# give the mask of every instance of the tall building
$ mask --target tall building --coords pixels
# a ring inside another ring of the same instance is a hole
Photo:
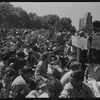
[[[90,12],[89,12],[85,14],[84,17],[79,20],[79,30],[86,30],[87,32],[91,30],[92,26],[92,17]]]
[[[81,18],[79,22],[79,30],[82,30],[84,26],[84,18]]]

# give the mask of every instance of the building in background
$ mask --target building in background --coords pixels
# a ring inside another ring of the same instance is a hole
[[[79,30],[82,31],[89,32],[89,34],[92,30],[92,18],[94,17],[92,17],[90,12],[89,12],[85,14],[84,17],[79,20]]]

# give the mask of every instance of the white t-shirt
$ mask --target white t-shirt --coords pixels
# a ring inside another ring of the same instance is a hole
[[[37,98],[49,98],[49,95],[47,93],[43,93]]]
[[[70,81],[70,76],[72,72],[73,71],[68,71],[70,72],[65,73],[61,79],[60,82],[63,87]]]
[[[16,78],[14,80],[11,85],[13,87],[17,86],[15,85],[19,85],[28,84],[26,82],[21,75]]]

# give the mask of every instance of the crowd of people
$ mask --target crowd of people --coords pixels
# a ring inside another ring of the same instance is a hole
[[[30,29],[12,29],[10,30],[1,30],[0,33],[0,49],[1,47],[0,54],[0,98],[93,98],[100,97],[100,93],[98,89],[97,88],[97,92],[95,87],[99,86],[99,81],[97,82],[91,78],[86,76],[87,69],[84,71],[81,63],[77,61],[76,56],[76,52],[71,52],[71,42],[69,38],[68,40],[68,35],[66,31],[60,32],[59,33],[56,38],[56,42],[52,41],[52,37],[46,40],[43,36],[39,35],[39,34],[35,36],[35,31]],[[97,63],[96,62],[92,62],[92,65]]]

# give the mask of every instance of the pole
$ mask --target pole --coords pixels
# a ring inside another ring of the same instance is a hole
[[[80,55],[80,48],[77,48],[77,60],[79,63]]]

